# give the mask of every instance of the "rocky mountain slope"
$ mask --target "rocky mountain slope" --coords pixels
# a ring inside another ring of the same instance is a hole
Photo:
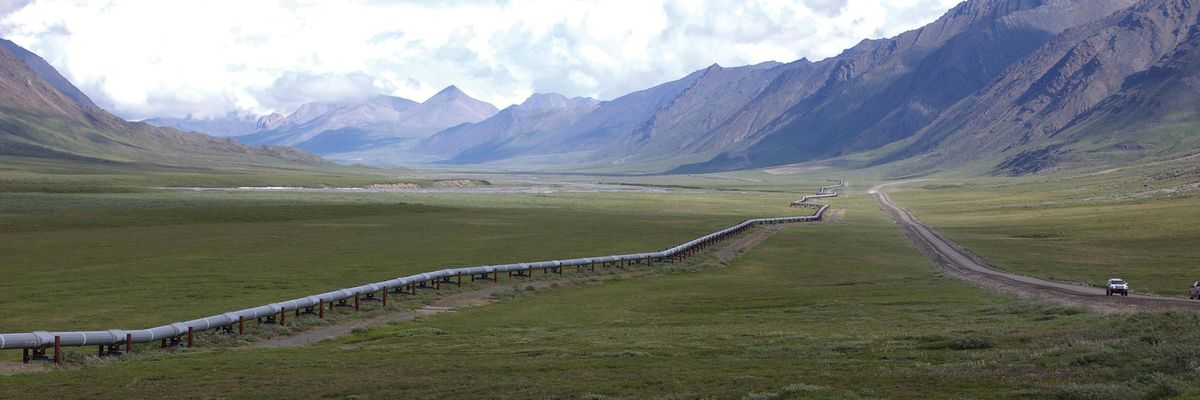
[[[59,92],[78,105],[85,108],[100,108],[72,84],[40,56],[25,49],[6,39],[0,39],[0,47],[7,49],[10,53],[18,58],[35,73],[57,90]]]
[[[782,96],[793,98],[773,101],[774,109],[750,104],[744,114],[762,115],[767,122],[760,125],[729,123],[734,132],[749,138],[707,162],[682,168],[686,172],[764,166],[823,159],[877,148],[912,136],[961,100],[988,85],[1014,64],[1024,59],[1064,30],[1103,17],[1131,4],[1134,0],[973,0],[962,3],[931,24],[889,39],[865,41],[835,57],[817,63],[807,79],[792,79],[795,83],[763,95],[764,100]]]
[[[1200,21],[1200,7],[1193,0],[1144,0],[1131,7],[1094,22],[1066,31],[1010,69],[992,84],[954,106],[912,140],[879,161],[909,160],[910,168],[919,170],[950,167],[971,163],[983,158],[996,163],[999,172],[1014,174],[1036,172],[1068,159],[1086,157],[1078,151],[1094,146],[1080,143],[1083,136],[1110,135],[1122,126],[1146,128],[1160,125],[1170,119],[1186,119],[1197,115],[1193,94],[1187,92],[1192,56]],[[1110,151],[1124,149],[1130,154],[1145,150],[1146,146],[1133,134],[1109,138]],[[1109,151],[1108,157],[1121,157]]]
[[[145,165],[181,166],[226,165],[262,165],[292,162],[323,163],[322,159],[310,153],[282,147],[251,147],[232,140],[126,121],[102,110],[39,57],[22,49],[10,50],[15,44],[7,42],[0,49],[0,156],[16,156],[107,163],[135,163]]]
[[[573,162],[586,161],[592,166],[618,168],[627,163],[685,164],[675,172],[702,172],[768,166],[824,159],[873,150],[912,138],[961,101],[988,87],[1016,64],[1026,59],[1066,30],[1094,22],[1133,4],[1135,0],[970,0],[959,5],[929,25],[892,38],[864,41],[836,56],[815,63],[804,59],[787,64],[771,63],[734,68],[710,67],[677,80],[599,104],[594,110],[559,128],[546,130],[518,144],[495,141],[485,148],[461,148],[456,154],[449,145],[434,153],[453,162],[471,163],[552,154],[570,154]],[[508,125],[499,121],[473,127],[475,137],[503,138],[511,134],[484,130]]]

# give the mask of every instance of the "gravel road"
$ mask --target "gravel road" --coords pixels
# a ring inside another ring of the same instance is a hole
[[[882,189],[887,186],[905,183],[896,182],[876,186],[869,190],[878,206],[891,217],[913,245],[929,257],[940,270],[955,277],[982,285],[983,287],[1025,297],[1033,298],[1086,307],[1105,313],[1151,310],[1183,310],[1200,311],[1200,301],[1133,294],[1127,297],[1115,296],[1105,296],[1104,288],[1053,281],[1011,273],[998,269],[979,256],[947,238],[935,229],[919,221],[911,212],[894,202]]]

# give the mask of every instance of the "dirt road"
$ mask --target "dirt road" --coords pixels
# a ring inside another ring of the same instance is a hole
[[[1003,271],[991,265],[987,261],[947,238],[935,229],[917,220],[910,212],[893,201],[882,189],[887,186],[908,182],[896,182],[876,186],[869,190],[878,206],[894,220],[912,244],[929,257],[941,271],[961,279],[977,283],[987,288],[1025,297],[1047,300],[1073,305],[1084,306],[1102,312],[1122,312],[1146,310],[1187,310],[1200,311],[1200,301],[1183,299],[1148,296],[1134,294],[1127,297],[1115,296],[1106,296],[1103,288],[1059,282],[1026,276]]]

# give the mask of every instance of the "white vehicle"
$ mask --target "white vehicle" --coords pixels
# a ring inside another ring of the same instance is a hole
[[[1130,291],[1128,283],[1121,279],[1114,278],[1107,280],[1105,287],[1106,289],[1106,296],[1112,296],[1118,294],[1124,296],[1128,296]]]
[[[1192,284],[1190,288],[1190,299],[1200,300],[1200,280]]]

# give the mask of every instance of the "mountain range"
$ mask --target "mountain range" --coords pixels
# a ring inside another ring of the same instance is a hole
[[[99,107],[40,57],[6,40],[0,41],[0,156],[65,160],[114,166],[135,165],[145,168],[209,167],[215,165],[275,166],[298,163],[317,164],[326,162],[314,154],[286,147],[270,146],[248,146],[235,140],[196,133],[186,133],[170,128],[160,128],[144,123],[127,121],[108,113]]]
[[[338,161],[386,165],[427,163],[588,171],[697,173],[809,163],[857,167],[885,166],[891,176],[908,176],[949,169],[969,169],[980,173],[1019,174],[1186,154],[1199,147],[1195,48],[1200,45],[1200,8],[1191,0],[969,0],[958,5],[930,24],[890,38],[863,41],[833,57],[814,62],[806,59],[727,68],[716,64],[674,80],[607,101],[537,93],[522,103],[499,110],[450,86],[422,103],[383,94],[356,101],[305,104],[290,114],[258,117],[235,115],[213,119],[156,119],[151,122],[226,136],[251,145],[294,146]],[[59,111],[64,115],[97,108],[62,77],[43,79],[74,106]],[[34,55],[13,51],[35,71],[54,70]]]
[[[181,118],[159,117],[146,119],[141,121],[155,126],[175,128],[184,131],[199,132],[222,137],[249,135],[260,131],[272,129],[278,126],[287,117],[275,113],[260,117],[249,114],[237,113],[230,113],[223,116],[210,118],[189,116]]]
[[[378,95],[361,101],[340,103],[307,103],[289,115],[273,122],[274,126],[237,138],[246,143],[291,146],[329,156],[347,153],[383,147],[392,147],[402,150],[422,139],[447,128],[467,123],[480,122],[496,114],[496,108],[490,104],[473,98],[454,86],[449,86],[422,103],[398,97]]]

